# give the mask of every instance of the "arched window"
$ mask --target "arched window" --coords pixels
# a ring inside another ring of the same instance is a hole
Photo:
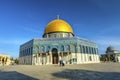
[[[89,47],[89,54],[93,53],[92,52],[91,47]]]
[[[30,47],[28,51],[29,52],[29,56],[31,52],[30,51]]]
[[[66,51],[70,51],[70,46],[68,44],[66,47]]]
[[[85,53],[85,46],[83,46],[83,53]]]
[[[88,50],[89,52],[87,45],[86,47],[86,51],[87,55],[89,53]]]
[[[96,54],[98,54],[98,48],[96,48]]]
[[[64,37],[63,36],[62,32],[60,35],[60,38]]]
[[[71,48],[72,52],[75,52],[75,45],[71,45]]]
[[[26,55],[28,55],[28,49],[26,49]]]
[[[92,46],[92,54],[94,54],[94,48]]]
[[[34,49],[35,53],[38,53],[39,51],[39,45],[35,45]]]
[[[55,34],[53,34],[54,38],[56,38],[58,36]]]
[[[50,48],[50,46],[47,46],[46,51],[49,52]]]
[[[82,45],[78,46],[80,47],[80,53],[82,53]]]
[[[41,48],[42,53],[43,52],[45,52],[45,47],[43,45]]]
[[[27,53],[26,52],[26,48],[25,51],[25,57]]]
[[[31,47],[30,49],[30,53],[32,56],[33,51],[33,47]]]
[[[23,49],[22,57],[23,55],[24,57],[24,53],[25,53]]]
[[[61,51],[64,51],[64,46],[62,44],[61,49]]]

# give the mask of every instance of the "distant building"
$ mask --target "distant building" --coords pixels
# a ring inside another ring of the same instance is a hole
[[[106,50],[106,54],[102,54],[101,57],[101,58],[103,61],[107,61],[120,62],[120,52],[113,47],[111,46],[109,46]]]
[[[99,63],[98,47],[97,44],[89,40],[81,38],[74,36],[74,34],[71,26],[65,21],[60,19],[58,19],[51,21],[46,27],[43,36],[43,38],[33,39],[25,43],[20,46],[19,61],[20,64],[27,64],[36,65],[40,65],[45,64],[43,65],[50,64],[58,64],[60,60],[62,60],[66,63],[64,64],[75,64],[92,63]]]
[[[9,55],[0,54],[0,65],[10,65],[11,62],[10,57]]]

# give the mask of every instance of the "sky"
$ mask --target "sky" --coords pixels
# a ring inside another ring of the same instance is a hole
[[[72,27],[75,35],[96,42],[98,45],[99,50],[99,54],[101,54],[105,53],[106,49],[108,46],[112,46],[118,50],[120,51],[120,36],[119,38],[120,32],[120,0],[0,0],[0,53],[2,54],[6,54],[10,55],[15,58],[19,57],[19,49],[20,45],[34,38],[42,38],[43,33],[45,28],[49,22],[57,18],[57,15],[59,15],[61,20],[62,19],[68,22]]]

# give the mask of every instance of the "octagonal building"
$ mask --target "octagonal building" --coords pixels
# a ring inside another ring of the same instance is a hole
[[[51,21],[46,27],[43,36],[43,38],[36,38],[29,41],[25,43],[20,46],[19,57],[19,64],[39,65],[59,64],[59,61],[62,60],[63,60],[65,64],[75,64],[92,63],[99,63],[98,47],[96,43],[89,40],[78,37],[75,36],[71,26],[70,25],[70,24],[65,21],[60,19],[58,19]]]

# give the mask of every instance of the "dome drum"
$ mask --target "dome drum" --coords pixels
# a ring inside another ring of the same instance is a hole
[[[71,37],[75,36],[71,33],[65,32],[51,32],[53,33],[44,34],[43,37],[46,38],[63,38],[67,37]]]

